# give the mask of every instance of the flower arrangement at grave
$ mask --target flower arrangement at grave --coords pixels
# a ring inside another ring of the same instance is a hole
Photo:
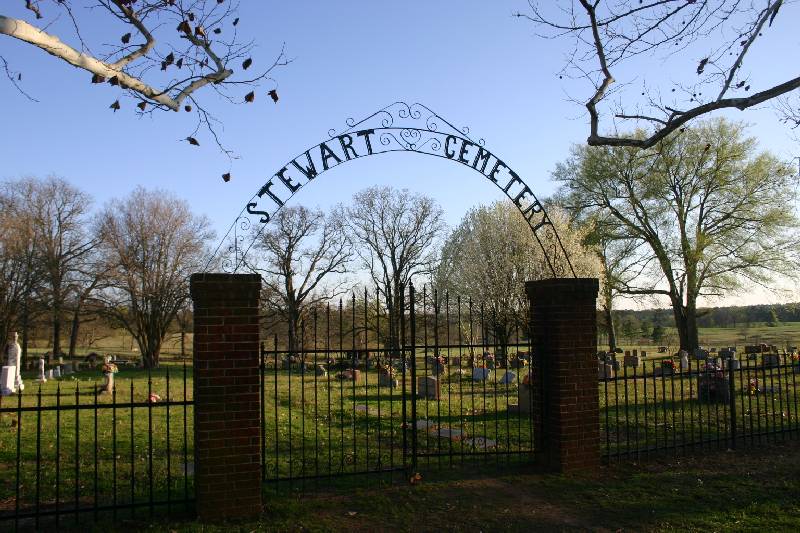
[[[154,393],[150,393],[150,394],[148,398],[149,403],[156,403],[160,401],[161,401],[161,397],[158,394]]]
[[[116,364],[109,362],[103,364],[102,368],[102,372],[105,374],[113,374],[118,373],[119,370]]]
[[[759,383],[757,378],[751,378],[748,382],[748,386],[747,391],[750,396],[754,396],[760,392]]]
[[[389,364],[378,364],[378,373],[389,377],[393,377],[395,373],[395,369]]]
[[[674,371],[676,369],[676,365],[673,359],[667,359],[661,361],[661,365],[662,369],[666,369]]]

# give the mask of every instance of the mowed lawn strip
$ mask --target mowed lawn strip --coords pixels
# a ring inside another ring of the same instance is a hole
[[[331,492],[275,496],[266,501],[264,518],[257,522],[208,526],[190,522],[149,524],[128,522],[108,525],[108,529],[121,531],[133,527],[153,531],[569,531],[797,531],[800,527],[800,451],[797,440],[739,452],[727,451],[677,460],[665,458],[642,464],[628,463],[603,467],[597,473],[571,476],[527,473],[494,477],[480,476],[437,482],[424,479],[419,484],[337,493]]]

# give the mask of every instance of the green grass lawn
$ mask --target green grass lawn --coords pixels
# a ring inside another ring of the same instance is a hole
[[[800,451],[796,441],[787,441],[738,452],[723,452],[637,464],[628,462],[600,468],[598,472],[567,475],[529,473],[527,468],[487,475],[465,473],[459,479],[438,481],[425,478],[417,485],[372,486],[352,491],[334,491],[300,495],[266,496],[264,517],[258,521],[211,526],[189,521],[177,522],[117,521],[99,525],[106,531],[235,532],[272,531],[402,531],[646,531],[661,532],[694,531],[797,531],[800,527]]]
[[[459,465],[458,475],[507,467],[526,461],[532,449],[532,427],[529,414],[516,411],[523,369],[511,383],[502,383],[503,368],[484,381],[472,381],[465,357],[461,375],[452,367],[440,378],[441,400],[419,398],[405,402],[406,420],[421,424],[403,427],[403,406],[399,388],[378,387],[376,370],[363,371],[358,381],[336,379],[337,368],[331,368],[327,377],[274,367],[268,356],[264,382],[266,493],[279,497],[318,484],[310,480],[289,484],[275,482],[291,477],[349,474],[408,466],[412,444],[416,439],[418,468],[427,479]],[[139,403],[113,409],[111,396],[94,394],[103,377],[98,370],[86,371],[38,386],[31,371],[25,373],[27,388],[20,404],[25,407],[81,404],[81,410],[30,412],[1,414],[0,421],[0,511],[33,507],[37,500],[42,508],[81,506],[105,505],[156,500],[179,499],[192,493],[192,476],[184,483],[184,468],[193,469],[193,406],[147,406],[148,391],[173,400],[192,399],[192,364],[186,365],[186,392],[183,388],[183,362],[166,357],[161,368],[151,373],[124,367],[116,378],[118,404]],[[669,378],[620,380],[598,383],[603,450],[613,458],[630,451],[676,445],[704,440],[710,444],[704,449],[726,449],[730,414],[727,404],[702,404],[697,397],[697,378],[679,374]],[[758,369],[748,361],[736,384],[737,425],[753,434],[798,427],[797,375],[790,369]],[[387,478],[351,476],[352,482],[335,486],[361,487]],[[758,378],[764,391],[753,395],[746,393],[750,377]],[[758,446],[783,436],[756,436],[743,443]],[[1,408],[17,408],[17,396],[2,398]],[[425,374],[426,360],[421,352],[417,354],[418,375]],[[19,499],[17,493],[17,442],[20,448]],[[450,438],[440,432],[460,432],[460,438]],[[407,378],[405,387],[410,399],[411,380]],[[404,480],[400,471],[394,477],[395,482]]]

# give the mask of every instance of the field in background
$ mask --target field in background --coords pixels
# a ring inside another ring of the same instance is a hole
[[[781,351],[788,346],[800,346],[800,322],[785,322],[773,327],[768,326],[764,323],[754,323],[749,327],[723,328],[719,327],[699,329],[699,338],[701,346],[705,348],[720,348],[728,346],[737,346],[740,354],[744,351],[742,346],[763,343],[777,346]],[[641,338],[633,339],[618,337],[618,345],[625,350],[645,350],[649,356],[664,357],[671,357],[678,349],[677,334],[675,328],[665,328],[666,332],[663,342],[655,345],[650,339]],[[598,340],[598,349],[607,348],[607,341],[605,336],[601,335]],[[667,354],[657,354],[658,346],[668,346]]]

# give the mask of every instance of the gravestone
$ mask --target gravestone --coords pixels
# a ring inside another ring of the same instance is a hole
[[[512,361],[511,366],[512,368],[519,369],[524,369],[528,362],[521,358],[517,358]]]
[[[694,358],[697,360],[707,360],[708,358],[709,353],[708,351],[701,348],[696,348],[694,352]]]
[[[317,376],[326,377],[327,375],[327,371],[324,365],[318,363],[315,367],[315,375]]]
[[[646,358],[647,356],[647,355],[646,351],[642,350],[640,355],[641,355],[642,358]]]
[[[47,370],[47,378],[52,380],[53,378],[54,380],[54,371],[52,368]]]
[[[775,367],[779,366],[780,362],[780,356],[777,354],[764,354],[762,358],[764,368],[765,367]]]
[[[45,362],[44,358],[39,358],[38,363],[38,381],[42,382],[43,383],[47,381],[45,374]]]
[[[624,365],[627,367],[638,367],[640,363],[639,358],[637,355],[626,355],[624,358]]]
[[[399,380],[393,376],[389,374],[385,373],[379,373],[378,378],[378,386],[382,387],[397,388],[399,387]]]
[[[0,375],[0,395],[5,396],[15,393],[15,388],[16,366],[3,366]]]
[[[63,365],[63,375],[68,375],[73,374],[73,369],[72,364],[73,363],[69,362]]]
[[[59,366],[56,366],[53,370],[53,377],[56,378],[60,378],[61,376],[61,371]]]
[[[731,357],[733,358],[725,359],[726,367],[729,369],[733,370],[737,370],[741,368],[741,363],[738,359]]]
[[[417,396],[423,398],[439,400],[440,398],[440,386],[439,381],[437,378],[429,376],[421,376],[417,378]]]
[[[484,381],[488,379],[492,371],[487,368],[477,367],[473,368],[473,372],[472,379],[475,381]]]
[[[699,374],[698,379],[697,390],[700,401],[711,403],[717,402],[722,403],[728,403],[730,399],[730,389],[728,379],[725,375],[720,372],[707,372]]]
[[[461,357],[457,356],[455,356],[450,358],[450,363],[451,365],[456,367],[460,367],[461,363]]]
[[[690,365],[688,356],[688,352],[684,350],[679,351],[680,366],[681,370],[690,370]]]
[[[338,379],[347,380],[351,380],[358,381],[360,378],[360,370],[356,369],[352,369],[348,370],[345,370],[336,375]]]
[[[659,352],[657,353],[667,353],[668,349],[668,347],[664,346],[659,346],[657,351]]]
[[[103,375],[105,380],[101,386],[101,391],[100,389],[101,394],[112,394],[114,387],[114,372],[104,372]]]
[[[632,355],[633,357],[637,357],[638,356],[638,352],[637,349],[633,349],[632,351]]]
[[[446,365],[442,361],[435,360],[431,364],[431,373],[437,376],[446,372]]]
[[[612,364],[600,362],[598,369],[598,376],[600,380],[613,379],[615,375],[614,368]]]
[[[507,370],[501,379],[500,383],[503,384],[513,384],[516,378],[516,374],[515,373]]]

